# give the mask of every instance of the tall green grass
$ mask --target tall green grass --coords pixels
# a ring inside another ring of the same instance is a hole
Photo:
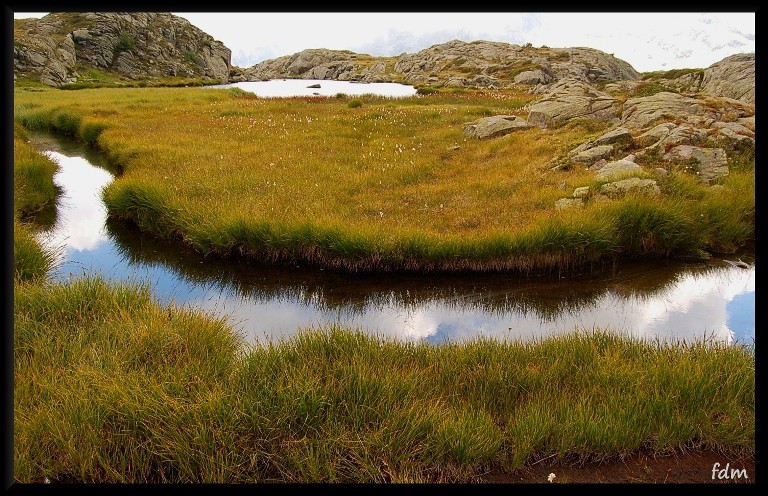
[[[23,285],[14,292],[15,406],[14,458],[16,481],[155,482],[467,482],[490,468],[512,471],[546,457],[588,460],[605,459],[637,452],[667,453],[684,449],[708,449],[754,455],[755,356],[749,349],[708,343],[666,343],[634,340],[617,334],[584,331],[534,342],[505,342],[483,339],[442,346],[387,340],[340,328],[307,329],[290,339],[246,349],[222,320],[172,305],[158,306],[145,285],[110,285],[98,279],[87,278],[66,284]]]

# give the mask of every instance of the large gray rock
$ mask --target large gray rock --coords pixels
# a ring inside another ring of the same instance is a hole
[[[588,163],[592,164],[596,161],[609,157],[616,150],[624,149],[633,143],[633,140],[629,130],[625,128],[620,127],[612,130],[600,136],[594,140],[583,143],[570,152],[574,161],[581,163]]]
[[[578,80],[572,79],[565,79],[551,85],[541,99],[530,107],[528,119],[530,123],[543,128],[549,127],[574,118],[582,118],[596,120],[610,120],[616,118],[619,112],[619,104],[614,97]]]
[[[707,129],[715,123],[726,120],[731,121],[752,117],[755,110],[749,105],[732,98],[702,95],[688,96],[670,92],[661,92],[647,97],[633,98],[629,99],[625,102],[622,117],[622,122],[624,126],[637,131],[646,131],[654,125],[650,133],[645,133],[636,139],[639,145],[650,141],[652,135],[662,135],[665,131],[662,124],[666,127],[673,121],[676,125],[684,125],[692,126],[697,129]],[[678,131],[683,131],[684,127],[679,127]],[[668,131],[672,132],[674,128],[670,127]]]
[[[585,164],[593,164],[602,159],[606,159],[611,156],[614,150],[613,145],[598,145],[581,151],[571,158],[575,162]]]
[[[699,170],[696,173],[703,182],[711,183],[716,178],[729,175],[726,152],[720,148],[703,148],[695,146],[685,145],[679,145],[669,150],[663,157],[664,160],[678,162],[687,162],[693,160],[697,162]]]
[[[727,129],[737,134],[742,135],[746,137],[754,137],[754,132],[743,124],[736,122],[721,122],[717,121],[719,122],[714,122],[711,126],[712,128],[721,130],[723,129]],[[754,128],[754,117],[752,117],[753,126]]]
[[[629,193],[641,194],[649,196],[657,196],[661,194],[660,188],[658,186],[656,181],[651,179],[642,179],[635,177],[604,184],[600,187],[600,193],[611,198],[619,198]]]
[[[724,143],[728,146],[735,149],[754,149],[755,143],[754,132],[744,125],[738,122],[714,122],[711,127],[716,130],[714,137]],[[754,119],[751,124],[754,128]],[[743,121],[747,123],[750,121]]]
[[[81,67],[115,72],[133,79],[146,79],[150,77],[179,76],[203,77],[228,82],[231,65],[231,52],[223,44],[189,23],[186,19],[167,13],[143,12],[56,12],[37,19],[15,20],[15,27],[24,34],[14,39],[14,74],[38,77],[43,83],[55,86],[83,78],[75,69]]]
[[[704,70],[700,91],[714,95],[727,97],[749,103],[755,103],[755,53],[732,55],[710,66]]]
[[[649,147],[654,145],[669,135],[674,128],[678,127],[672,122],[666,122],[657,125],[649,129],[638,136],[634,140],[637,145],[644,147]]]
[[[755,144],[755,138],[734,132],[731,128],[722,128],[718,130],[716,137],[732,147],[738,148],[741,147],[745,147],[754,148]]]
[[[688,124],[683,123],[672,129],[669,134],[660,140],[654,145],[665,149],[682,144],[691,145],[698,145],[702,144],[707,140],[708,134],[706,130],[698,128]]]
[[[589,196],[590,188],[589,186],[584,186],[582,187],[575,188],[575,189],[572,195],[573,198],[585,198]]]
[[[622,127],[618,127],[600,136],[593,141],[593,145],[597,146],[611,144],[615,144],[621,146],[626,146],[632,144],[633,140],[629,129]]]
[[[599,181],[614,181],[634,175],[642,171],[642,167],[639,165],[633,162],[625,160],[618,160],[606,164],[596,172],[595,179]]]
[[[563,210],[575,208],[584,208],[584,202],[583,198],[579,197],[580,198],[562,198],[556,201],[555,206],[556,210]]]
[[[497,116],[482,118],[475,124],[469,124],[465,127],[464,132],[466,136],[481,139],[487,139],[502,136],[518,130],[525,129],[532,127],[525,119],[512,115],[500,115]]]
[[[695,127],[689,124],[683,123],[677,126],[673,123],[664,123],[666,124],[656,126],[639,137],[636,141],[646,143],[654,136],[661,136],[658,140],[637,151],[637,155],[644,156],[649,153],[657,153],[679,145],[703,145],[709,138],[710,134],[708,130]],[[667,130],[666,134],[663,130]]]
[[[708,116],[715,117],[716,113],[697,99],[670,92],[660,92],[650,96],[628,99],[625,103],[621,119],[623,126],[639,130],[647,128],[653,123],[660,120],[686,120],[691,116]]]
[[[738,119],[738,122],[748,128],[754,132],[755,130],[755,119],[754,115],[746,117],[742,117]]]
[[[542,84],[546,84],[552,81],[552,76],[548,73],[540,69],[536,69],[538,70],[524,71],[517,75],[513,80],[514,83],[519,84],[533,85]]]
[[[736,132],[728,128],[718,129],[716,139],[720,140],[733,148],[743,148],[745,147],[755,149],[755,139]]]

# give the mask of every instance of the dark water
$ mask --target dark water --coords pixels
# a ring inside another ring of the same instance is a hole
[[[58,280],[98,273],[109,279],[149,282],[158,301],[188,305],[229,318],[234,327],[249,340],[274,340],[291,336],[299,329],[337,323],[382,336],[439,343],[482,336],[510,339],[527,339],[596,328],[607,329],[637,337],[693,341],[704,339],[755,344],[755,272],[753,251],[733,255],[729,260],[741,259],[749,264],[747,269],[732,266],[722,259],[702,263],[662,261],[619,264],[596,273],[528,277],[499,274],[475,276],[432,276],[404,275],[352,276],[303,267],[276,267],[206,258],[190,250],[142,234],[135,228],[106,220],[106,211],[99,194],[102,187],[112,181],[115,173],[98,153],[51,135],[35,135],[34,144],[61,165],[55,180],[63,191],[56,209],[41,216],[41,241],[58,248],[60,264],[51,276]]]

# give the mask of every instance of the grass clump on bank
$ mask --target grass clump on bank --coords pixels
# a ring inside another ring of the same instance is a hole
[[[754,167],[742,167],[722,181],[729,194],[715,195],[699,184],[688,188],[709,199],[703,208],[699,199],[677,194],[673,182],[685,173],[675,172],[661,199],[639,200],[634,197],[572,211],[556,211],[554,202],[564,195],[558,184],[586,185],[594,182],[592,173],[578,167],[551,173],[549,163],[600,131],[586,126],[567,125],[554,130],[529,129],[495,140],[465,139],[464,124],[491,114],[524,114],[523,106],[534,96],[509,90],[482,90],[459,93],[443,92],[398,99],[366,96],[350,101],[337,98],[248,99],[230,90],[190,89],[103,89],[74,92],[17,92],[15,118],[26,126],[71,129],[79,116],[77,136],[104,149],[126,172],[105,190],[104,199],[112,216],[133,222],[158,236],[179,239],[203,253],[355,271],[430,271],[565,270],[622,256],[646,257],[684,255],[704,250],[732,249],[754,237]]]
[[[14,212],[16,217],[24,217],[55,201],[57,191],[53,181],[53,176],[57,168],[56,164],[46,157],[35,151],[26,141],[26,132],[17,124],[14,129],[14,182],[13,186],[14,202]]]
[[[23,128],[17,125],[14,128],[14,165],[13,203],[14,209],[13,242],[14,280],[18,283],[44,280],[47,273],[53,268],[55,258],[53,253],[41,247],[34,236],[32,227],[22,220],[55,201],[57,193],[53,178],[57,168],[56,164],[46,157],[38,153],[26,142],[27,136]]]
[[[55,264],[55,257],[52,252],[41,247],[35,238],[32,229],[28,226],[14,218],[13,235],[14,235],[13,244],[14,279],[17,283],[32,281],[43,281],[49,271],[53,269]]]
[[[159,482],[467,482],[488,469],[511,471],[544,458],[600,460],[637,452],[665,453],[683,449],[706,449],[745,454],[754,454],[754,356],[748,349],[701,343],[684,345],[637,341],[604,332],[580,333],[527,343],[482,340],[437,346],[421,343],[390,341],[339,328],[306,331],[289,340],[246,349],[223,321],[174,306],[162,307],[153,302],[147,286],[109,284],[88,278],[65,284],[25,285],[15,291],[15,476],[18,481]]]

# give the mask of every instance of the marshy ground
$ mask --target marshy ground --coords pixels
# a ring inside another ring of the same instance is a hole
[[[588,201],[584,209],[557,210],[554,203],[574,187],[597,185],[593,172],[580,165],[552,169],[552,164],[577,145],[606,131],[606,123],[576,120],[555,129],[526,129],[493,141],[465,138],[463,124],[491,114],[525,115],[524,107],[534,95],[506,90],[447,92],[398,99],[363,97],[262,99],[238,90],[187,88],[15,91],[15,119],[31,129],[52,128],[104,149],[124,172],[103,194],[111,216],[136,223],[142,230],[180,240],[203,253],[252,258],[281,263],[298,263],[349,271],[438,271],[561,270],[615,256],[662,256],[697,253],[701,250],[729,251],[754,237],[754,157],[732,163],[729,176],[719,179],[720,189],[704,185],[690,172],[675,169],[660,185],[661,197],[633,195],[614,201]],[[646,176],[656,164],[643,164]]]
[[[16,481],[152,482],[543,482],[554,472],[556,482],[710,482],[714,463],[745,469],[754,482],[755,422],[755,349],[706,343],[639,342],[598,331],[523,343],[483,340],[438,346],[384,341],[344,328],[311,329],[280,345],[246,347],[223,321],[194,310],[156,304],[147,286],[109,283],[93,277],[56,284],[44,278],[53,259],[36,245],[23,215],[56,197],[50,182],[54,169],[19,140],[15,142],[14,307],[14,460]],[[553,209],[563,180],[576,187],[594,180],[586,170],[548,172],[553,158],[604,130],[580,122],[553,130],[528,129],[501,141],[463,141],[463,123],[484,115],[521,112],[527,97],[507,92],[446,93],[396,101],[371,97],[353,105],[344,97],[319,100],[259,100],[238,92],[190,88],[16,91],[15,117],[28,128],[54,128],[104,149],[124,172],[104,193],[110,213],[158,235],[179,240],[205,253],[303,261],[344,269],[553,269],[608,256],[655,256],[737,246],[754,237],[754,162],[735,166],[715,192],[681,170],[671,174],[660,199],[630,198],[571,212]]]

